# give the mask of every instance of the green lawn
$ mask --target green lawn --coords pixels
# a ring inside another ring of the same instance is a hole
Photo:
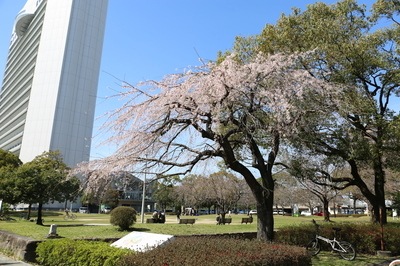
[[[50,225],[54,224],[58,225],[57,234],[61,237],[80,239],[107,238],[119,238],[124,236],[130,232],[119,232],[116,227],[109,224],[109,214],[82,214],[78,213],[76,220],[63,220],[64,212],[44,212],[44,222],[45,226],[39,226],[32,222],[20,219],[18,217],[22,214],[17,212],[10,215],[17,221],[0,221],[0,229],[26,236],[39,240],[45,240],[49,231]],[[177,224],[176,216],[166,216],[166,224],[141,224],[141,217],[137,215],[137,224],[136,222],[131,230],[173,235],[207,234],[222,233],[247,232],[254,232],[258,229],[255,221],[253,224],[240,224],[242,217],[248,217],[245,215],[232,215],[232,223],[225,225],[216,225],[215,219],[216,215],[205,215],[190,217],[196,219],[196,223],[192,225]],[[357,255],[356,261],[349,262],[339,258],[338,254],[327,252],[323,252],[313,258],[313,265],[320,265],[324,266],[333,265],[366,265],[370,263],[385,259],[372,256]],[[314,216],[312,217],[297,217],[283,216],[275,215],[275,229],[285,226],[311,222],[313,218],[318,222],[323,220],[323,217]],[[356,218],[352,217],[332,218],[332,222],[368,222],[370,218],[365,216]],[[152,217],[150,215],[146,215],[144,219]],[[35,218],[36,213],[33,213],[33,218]],[[398,221],[392,221],[389,219],[390,222],[400,222]]]
[[[119,232],[116,227],[109,224],[109,214],[83,214],[77,213],[77,220],[63,220],[64,212],[44,212],[44,224],[47,226],[37,226],[35,222],[19,219],[19,213],[15,213],[10,216],[17,220],[12,222],[0,221],[1,229],[22,235],[31,237],[38,240],[44,240],[49,232],[49,227],[52,223],[58,225],[57,232],[59,236],[71,238],[120,238],[130,232]],[[193,225],[178,224],[176,216],[166,216],[166,224],[153,224],[141,223],[141,217],[137,215],[137,221],[134,225],[132,230],[174,235],[208,234],[217,233],[248,232],[256,232],[256,223],[250,224],[240,224],[241,218],[248,216],[242,215],[236,215],[232,216],[232,223],[224,226],[217,226],[215,220],[215,215],[205,215],[190,217],[196,219],[196,223]],[[146,215],[144,219],[151,218],[151,215]],[[33,218],[37,215],[34,213]]]
[[[22,214],[17,212],[10,215],[17,220],[13,222],[3,221],[0,222],[0,229],[6,230],[14,233],[30,237],[39,240],[44,240],[49,232],[49,226],[53,224],[58,225],[57,232],[61,237],[76,238],[118,238],[130,233],[118,231],[116,227],[109,224],[109,214],[83,214],[77,213],[77,220],[63,220],[64,212],[44,212],[44,224],[47,226],[38,226],[33,222],[28,221],[18,218]],[[257,230],[256,215],[253,224],[240,224],[242,218],[248,216],[244,215],[232,215],[232,223],[227,225],[217,226],[215,220],[216,215],[205,215],[189,217],[197,219],[194,225],[177,224],[176,216],[170,215],[166,215],[166,224],[153,224],[141,223],[141,217],[137,215],[137,221],[134,225],[132,230],[143,231],[155,233],[175,235],[207,234],[222,233],[245,232],[254,232]],[[312,217],[296,217],[275,215],[275,230],[283,226],[294,225],[311,222],[311,218],[317,221],[322,221],[323,217],[314,216]],[[356,218],[351,217],[337,218],[332,218],[332,222],[369,222],[369,217],[365,216]],[[146,215],[145,220],[152,217],[150,215]],[[32,217],[37,217],[34,211]]]

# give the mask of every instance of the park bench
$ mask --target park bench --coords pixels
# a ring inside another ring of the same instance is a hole
[[[192,226],[195,222],[195,219],[182,219],[182,217],[179,221],[179,224],[192,224]]]
[[[242,218],[241,224],[246,223],[246,224],[249,223],[251,224],[253,222],[253,218],[251,217],[247,218]]]
[[[224,224],[230,224],[232,222],[232,218],[225,218],[224,221],[226,222],[223,223],[217,219],[217,224],[216,222],[217,225]]]
[[[146,219],[146,223],[155,223],[154,219],[150,218],[151,219]]]

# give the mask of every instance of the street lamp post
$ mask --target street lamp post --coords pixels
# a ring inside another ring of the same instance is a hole
[[[141,214],[141,222],[143,225],[144,221],[144,215],[145,199],[145,194],[146,178],[146,172],[144,175],[143,186],[142,199]]]

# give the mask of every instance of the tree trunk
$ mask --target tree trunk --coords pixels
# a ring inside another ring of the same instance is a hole
[[[376,177],[375,186],[375,192],[376,200],[370,204],[373,204],[373,211],[374,209],[373,218],[374,223],[387,224],[386,208],[385,199],[385,193],[384,184],[385,182],[384,173],[379,173],[379,177]]]
[[[385,174],[382,168],[382,164],[374,163],[374,170],[375,182],[374,186],[375,194],[372,193],[370,189],[365,183],[362,179],[358,171],[358,166],[354,160],[349,160],[348,162],[351,168],[351,174],[355,180],[355,184],[368,201],[371,206],[372,206],[371,211],[371,221],[375,223],[380,223],[385,224],[387,223],[384,186],[385,180]],[[380,216],[380,212],[381,208],[383,210],[385,215],[382,215],[382,221]],[[378,159],[374,162],[379,161]]]
[[[225,152],[226,157],[224,157],[225,164],[234,171],[238,172],[242,175],[249,186],[257,202],[257,214],[258,219],[257,230],[257,239],[263,242],[274,240],[274,219],[273,215],[274,197],[274,192],[275,182],[272,175],[272,168],[279,150],[279,133],[274,132],[273,148],[269,153],[267,162],[265,161],[262,153],[257,145],[256,141],[250,137],[250,146],[253,156],[253,167],[257,169],[261,177],[262,182],[260,183],[249,169],[238,161],[235,156],[234,149],[229,145],[231,144],[223,139],[220,144],[222,145]]]
[[[29,202],[28,208],[28,212],[25,219],[28,220],[30,219],[31,211],[32,204],[30,203]]]
[[[333,208],[334,214],[335,219],[337,216],[337,205],[335,201],[333,202],[334,210]]]
[[[310,202],[308,205],[311,215],[313,215],[314,214],[313,210],[313,206]]]
[[[377,140],[376,149],[374,153],[373,162],[373,166],[375,181],[374,187],[376,200],[372,201],[374,211],[373,215],[374,219],[372,220],[376,223],[385,224],[387,223],[386,209],[385,200],[385,181],[386,183],[385,173],[383,165],[382,155],[383,145],[383,128],[378,126],[377,133]]]
[[[325,197],[323,197],[323,206],[324,220],[325,222],[329,222],[330,220],[329,203],[328,199]]]
[[[269,196],[264,198],[264,202],[257,202],[257,239],[258,239],[263,242],[270,241],[274,240],[274,227],[273,204],[273,192],[270,192]]]
[[[221,219],[220,223],[223,225],[225,225],[225,218],[226,214],[223,208],[221,214]]]
[[[379,224],[387,224],[386,206],[384,200],[380,202],[379,203],[377,199],[377,202],[372,205],[372,211],[371,218],[372,222]]]
[[[42,220],[42,208],[43,204],[41,203],[39,203],[38,210],[38,215],[36,223],[38,225],[43,225]]]

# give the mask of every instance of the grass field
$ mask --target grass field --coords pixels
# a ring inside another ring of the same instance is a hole
[[[83,214],[77,213],[77,220],[63,220],[64,212],[44,212],[44,226],[39,226],[32,222],[21,219],[19,219],[20,213],[16,212],[11,215],[17,221],[0,221],[0,229],[39,240],[45,240],[51,224],[57,224],[57,234],[61,237],[80,239],[109,238],[120,238],[131,232],[123,231],[118,231],[116,227],[109,224],[109,214]],[[131,230],[138,231],[174,235],[210,234],[221,233],[248,232],[254,232],[257,230],[256,215],[253,224],[240,224],[242,218],[248,216],[244,215],[232,215],[232,223],[224,225],[216,225],[215,215],[205,215],[190,217],[196,219],[196,223],[193,225],[178,224],[176,216],[166,215],[166,224],[151,224],[141,223],[141,217],[137,215],[137,221]],[[329,252],[323,252],[317,256],[313,257],[313,265],[320,265],[324,266],[333,265],[367,265],[371,263],[385,259],[372,256],[357,255],[357,260],[349,262],[340,259],[337,254],[333,254]],[[312,217],[294,217],[275,215],[275,229],[279,230],[280,227],[285,226],[311,222],[311,218],[322,222],[323,217],[314,216]],[[369,217],[365,216],[356,218],[352,217],[332,218],[332,222],[369,222]],[[146,215],[145,220],[152,217],[150,215]],[[390,222],[400,222],[400,221],[392,221],[389,219]],[[33,213],[33,219],[37,213]]]
[[[49,232],[49,227],[52,223],[58,225],[57,232],[61,237],[76,238],[118,238],[130,233],[117,231],[116,227],[109,224],[109,214],[85,214],[77,213],[77,220],[63,220],[64,212],[43,212],[44,226],[38,226],[33,222],[28,221],[18,218],[22,214],[17,212],[10,216],[17,220],[12,222],[2,221],[0,223],[2,229],[39,240],[44,240]],[[241,219],[247,215],[232,215],[232,223],[221,226],[216,226],[215,215],[204,215],[189,217],[197,219],[195,225],[186,225],[178,224],[176,216],[170,215],[166,215],[166,224],[153,224],[141,223],[141,217],[137,215],[137,221],[133,227],[133,230],[164,234],[177,235],[207,234],[220,233],[245,232],[253,232],[257,231],[256,215],[253,224],[241,224]],[[313,218],[318,221],[322,221],[323,217],[316,216],[310,217],[296,217],[275,215],[275,230],[283,226],[294,225],[311,222]],[[332,218],[332,222],[368,222],[370,217],[364,216],[365,217],[353,218],[348,217],[340,218]],[[146,215],[145,220],[152,217],[150,215]],[[32,218],[35,218],[36,213],[33,213]]]

